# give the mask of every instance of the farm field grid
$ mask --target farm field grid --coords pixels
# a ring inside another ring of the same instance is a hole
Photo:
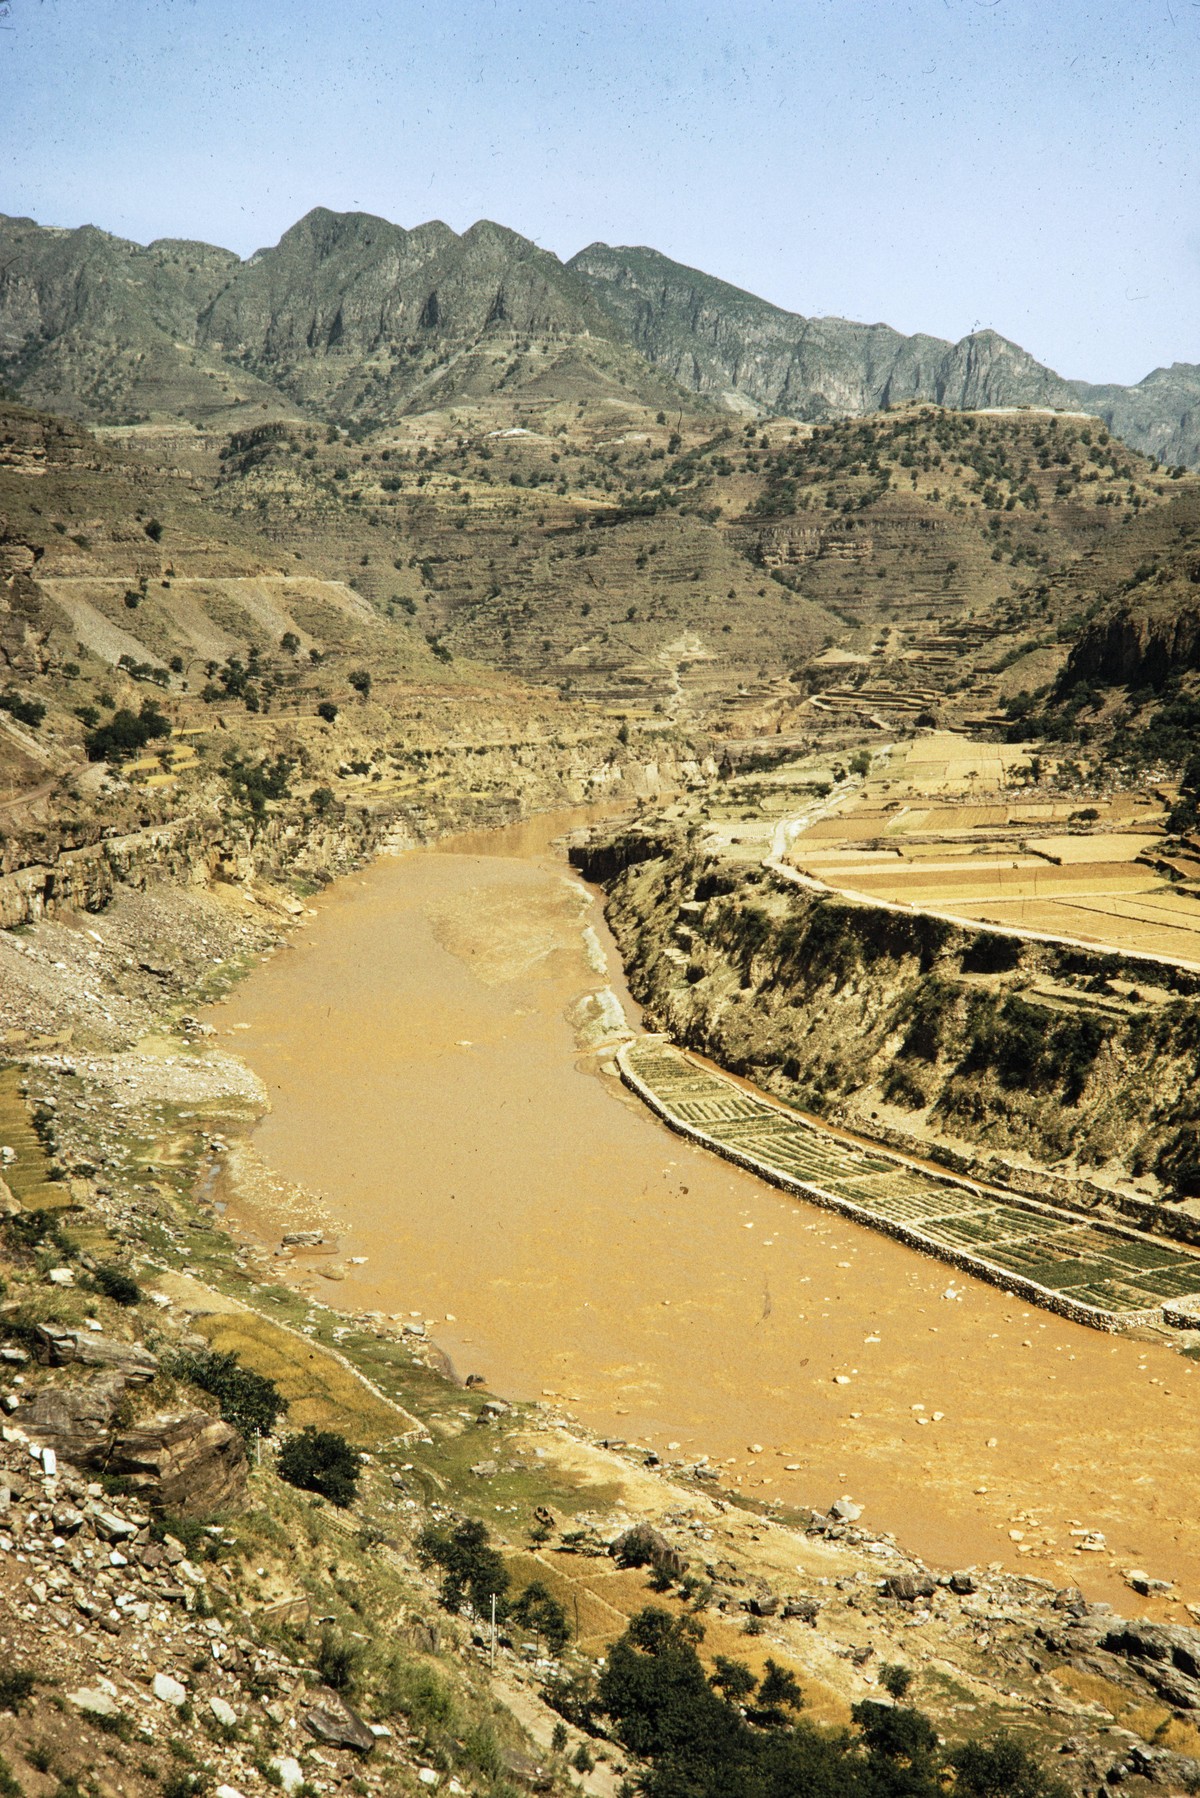
[[[948,733],[937,733],[879,758],[865,783],[841,805],[790,835],[786,860],[800,872],[844,893],[963,918],[1200,967],[1200,864],[1168,867],[1159,856],[1166,810],[1158,794],[1124,793],[1088,802],[1019,788],[1027,751],[1018,746],[974,744]]]
[[[1106,1328],[1162,1320],[1162,1310],[1200,1293],[1200,1258],[1163,1241],[1042,1209],[988,1189],[942,1177],[826,1131],[755,1094],[743,1084],[703,1067],[661,1038],[643,1038],[625,1046],[618,1059],[625,1079],[670,1125],[777,1184],[817,1200],[992,1281],[1082,1321]]]

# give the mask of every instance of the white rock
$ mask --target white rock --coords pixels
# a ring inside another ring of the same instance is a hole
[[[219,1696],[212,1696],[209,1701],[210,1710],[217,1721],[226,1727],[231,1728],[237,1724],[237,1713],[232,1706],[223,1698]]]
[[[288,1756],[275,1759],[272,1764],[279,1775],[283,1789],[290,1793],[296,1791],[304,1782],[303,1768],[295,1757]]]
[[[432,1768],[420,1768],[417,1773],[417,1780],[429,1787],[436,1787],[439,1782],[439,1774]]]
[[[48,1477],[57,1477],[57,1458],[55,1450],[45,1446],[41,1452],[41,1459],[44,1474]]]
[[[67,1702],[84,1714],[107,1718],[119,1716],[119,1708],[111,1695],[101,1689],[85,1687],[66,1693]]]
[[[47,1282],[58,1286],[70,1286],[74,1284],[74,1277],[71,1268],[57,1268],[49,1270],[47,1277]]]
[[[177,1708],[182,1706],[187,1700],[187,1690],[179,1681],[168,1675],[156,1672],[152,1684],[153,1695],[163,1702]]]
[[[243,1795],[237,1789],[227,1784],[220,1784],[215,1789],[215,1798],[243,1798]]]

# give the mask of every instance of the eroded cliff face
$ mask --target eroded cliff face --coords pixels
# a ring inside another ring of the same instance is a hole
[[[1200,1105],[1195,1088],[1200,1032],[1200,977],[1147,961],[1039,942],[844,900],[791,884],[758,867],[734,866],[683,836],[618,836],[578,858],[584,872],[610,878],[607,912],[647,1022],[801,1107],[964,1168],[1004,1173],[1030,1191],[1090,1203],[1123,1187],[1136,1214],[1140,1201],[1165,1204],[1164,1217],[1200,1189]],[[1180,1233],[1193,1233],[1185,1211]]]

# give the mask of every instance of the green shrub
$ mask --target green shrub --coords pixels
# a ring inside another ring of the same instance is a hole
[[[10,1666],[0,1672],[0,1712],[19,1713],[30,1697],[36,1684],[36,1676],[29,1670]]]
[[[290,1485],[317,1493],[341,1508],[349,1507],[354,1501],[361,1468],[361,1455],[339,1433],[307,1427],[284,1442],[278,1460],[278,1475]]]
[[[217,1399],[222,1419],[237,1428],[247,1440],[257,1435],[269,1435],[287,1405],[272,1380],[240,1365],[234,1353],[209,1349],[179,1355],[173,1362],[172,1370],[178,1378],[186,1380]]]
[[[15,692],[10,690],[0,694],[0,709],[18,721],[34,729],[40,725],[45,716],[46,707],[41,702],[27,699]]]
[[[434,1668],[425,1663],[396,1655],[389,1663],[381,1686],[380,1699],[381,1707],[387,1715],[404,1715],[418,1731],[452,1730],[457,1722],[457,1709],[450,1687]]]
[[[899,1701],[905,1697],[913,1682],[913,1674],[911,1669],[899,1663],[884,1663],[879,1670],[879,1682],[894,1699]]]
[[[347,1642],[327,1627],[322,1632],[316,1660],[316,1667],[324,1683],[335,1691],[344,1692],[353,1690],[361,1657],[361,1649]]]
[[[111,1265],[99,1265],[91,1272],[92,1283],[98,1292],[123,1307],[133,1307],[140,1303],[143,1295],[137,1280],[124,1270]]]

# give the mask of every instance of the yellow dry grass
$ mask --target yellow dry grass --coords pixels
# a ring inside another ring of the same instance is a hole
[[[394,1438],[415,1426],[415,1420],[391,1406],[335,1356],[318,1345],[246,1308],[214,1311],[195,1317],[194,1326],[216,1350],[235,1353],[242,1364],[273,1380],[288,1403],[287,1423],[292,1429],[307,1426],[337,1431],[359,1446],[367,1447]]]
[[[602,1653],[624,1630],[630,1618],[651,1603],[681,1615],[685,1608],[676,1600],[649,1591],[645,1570],[623,1570],[610,1560],[570,1555],[544,1550],[538,1553],[519,1551],[507,1557],[507,1565],[516,1591],[536,1580],[541,1582],[563,1606],[581,1647],[589,1653]],[[794,1672],[805,1694],[805,1717],[828,1727],[847,1727],[851,1721],[848,1704],[776,1645],[745,1634],[720,1612],[705,1612],[701,1619],[705,1631],[700,1653],[710,1667],[717,1655],[741,1659],[761,1678],[768,1655]]]
[[[1054,1669],[1054,1682],[1082,1703],[1099,1706],[1144,1740],[1188,1756],[1200,1757],[1200,1730],[1174,1715],[1167,1707],[1150,1703],[1136,1703],[1126,1689],[1094,1672],[1069,1666]]]
[[[14,1066],[0,1069],[0,1144],[13,1150],[15,1159],[0,1167],[0,1174],[24,1210],[54,1210],[68,1208],[73,1202],[67,1187],[49,1179],[49,1163],[31,1121],[28,1105],[20,1090],[21,1070]]]

